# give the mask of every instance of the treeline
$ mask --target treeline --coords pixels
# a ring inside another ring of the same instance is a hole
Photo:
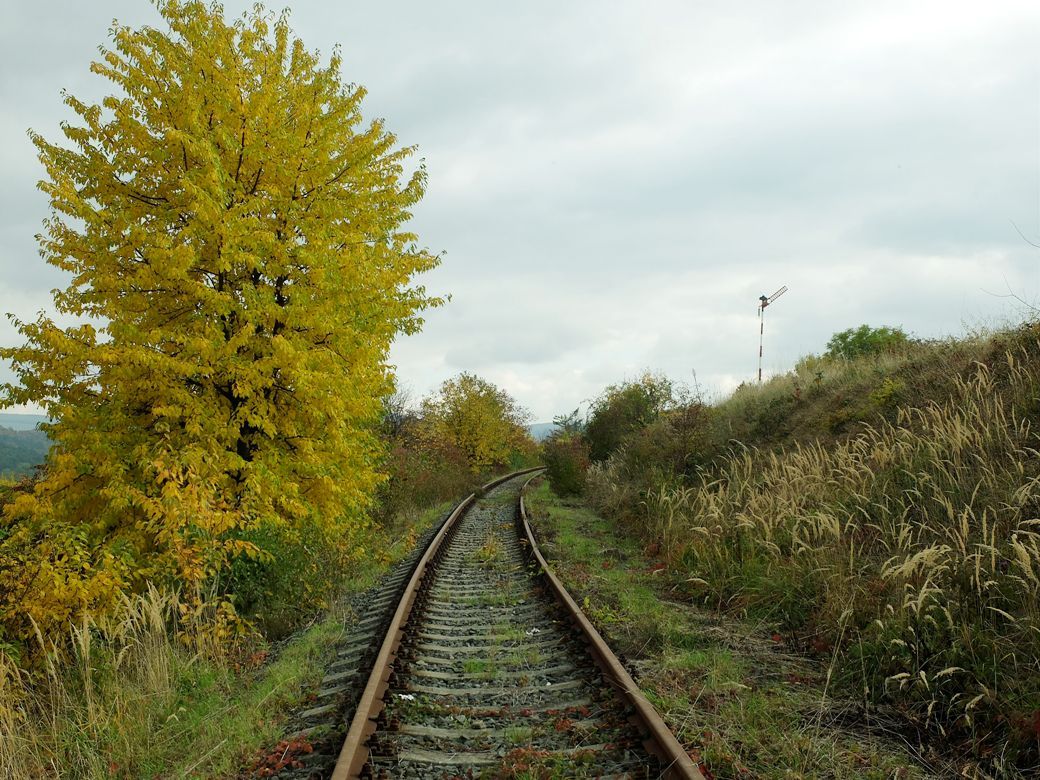
[[[544,450],[551,480],[559,493],[582,493],[594,507],[660,551],[688,595],[708,608],[756,618],[808,652],[819,653],[832,662],[833,684],[868,708],[887,704],[924,733],[956,746],[998,773],[1037,765],[1040,755],[1036,713],[1040,711],[1040,458],[1040,410],[1040,326],[963,339],[929,343],[910,339],[897,329],[854,329],[835,336],[827,353],[802,359],[794,371],[759,385],[743,385],[726,400],[710,404],[651,374],[605,389],[585,417],[566,416]]]
[[[36,467],[43,463],[51,442],[44,432],[37,430],[16,430],[0,425],[0,477],[16,479],[30,475]]]

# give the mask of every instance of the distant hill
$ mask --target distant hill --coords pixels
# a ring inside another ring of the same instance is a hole
[[[539,442],[549,437],[555,428],[555,424],[551,422],[546,423],[536,423],[528,426],[532,438]]]
[[[45,433],[37,429],[38,424],[47,420],[46,416],[29,414],[0,413],[0,476],[19,477],[31,474],[35,466],[43,463],[50,446],[50,441]]]
[[[16,431],[28,431],[35,430],[38,424],[47,420],[47,416],[31,414],[5,413],[0,412],[0,427],[7,428]]]
[[[36,430],[16,430],[0,425],[0,475],[19,477],[31,474],[35,466],[43,463],[50,446],[50,441],[44,432]]]

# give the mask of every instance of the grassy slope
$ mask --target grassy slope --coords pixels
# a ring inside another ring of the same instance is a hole
[[[169,602],[158,596],[136,603],[108,633],[113,639],[103,645],[96,630],[80,633],[74,662],[54,671],[50,680],[26,691],[12,666],[0,663],[0,776],[17,780],[58,775],[71,778],[235,777],[248,757],[279,740],[286,717],[322,679],[330,651],[354,617],[338,607],[276,648],[261,649],[238,659],[208,660],[192,655],[167,634]],[[396,541],[386,539],[383,559],[351,574],[343,584],[345,595],[370,587],[387,568],[408,553],[410,536],[406,527]],[[411,520],[412,528],[425,528],[448,507],[434,507]]]
[[[968,379],[977,364],[993,365],[1003,361],[1007,352],[1025,349],[1036,355],[1039,330],[1029,326],[1019,329],[941,341],[910,344],[896,352],[849,361],[808,358],[800,362],[796,370],[775,377],[760,385],[742,385],[736,392],[716,405],[717,415],[709,452],[714,456],[723,455],[731,442],[737,441],[746,446],[772,449],[816,442],[829,443],[855,434],[865,424],[876,424],[881,420],[895,423],[900,406],[947,401],[955,392],[954,379]]]
[[[857,711],[852,704],[827,694],[827,665],[794,653],[763,624],[720,618],[693,605],[687,597],[688,589],[683,573],[666,569],[660,558],[647,555],[631,537],[618,532],[616,526],[578,504],[561,500],[543,483],[531,493],[528,504],[544,552],[608,642],[625,657],[645,693],[659,709],[683,743],[701,758],[702,765],[713,778],[852,778],[920,778],[930,774],[904,743],[884,734],[884,724],[876,720],[873,731],[858,721],[854,730],[840,725]]]
[[[1040,346],[1034,326],[982,337],[912,346],[902,353],[850,362],[804,362],[799,370],[757,386],[742,387],[728,400],[659,421],[628,442],[625,451],[591,474],[588,497],[593,505],[643,544],[658,543],[670,565],[685,574],[692,600],[732,619],[743,618],[773,626],[799,649],[833,661],[832,688],[863,696],[864,702],[893,708],[941,748],[971,753],[998,776],[1032,772],[1040,737],[1037,583],[1040,570],[1040,536],[1035,520],[1040,502],[1040,407]]]

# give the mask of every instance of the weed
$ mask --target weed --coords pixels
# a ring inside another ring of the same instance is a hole
[[[479,676],[485,679],[492,679],[497,675],[498,671],[497,665],[494,661],[482,659],[468,659],[463,662],[463,672],[468,675]]]
[[[529,726],[512,726],[505,729],[504,734],[505,739],[509,744],[529,743],[533,737],[535,731],[533,727]]]
[[[474,552],[474,556],[480,565],[485,568],[494,568],[503,561],[503,546],[501,540],[492,533],[489,532],[483,544]]]

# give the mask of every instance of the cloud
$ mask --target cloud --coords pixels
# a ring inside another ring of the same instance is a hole
[[[453,293],[449,306],[429,313],[424,333],[396,342],[391,356],[401,376],[420,396],[462,369],[500,383],[544,421],[598,393],[604,385],[652,367],[720,394],[753,375],[757,364],[756,298],[787,283],[792,290],[766,314],[766,370],[782,371],[807,352],[821,350],[832,332],[863,323],[901,325],[925,337],[957,333],[968,323],[997,322],[1018,315],[1007,288],[1030,300],[1040,295],[1040,256],[1019,238],[1012,221],[1035,240],[1040,234],[1036,34],[1040,8],[1028,2],[747,3],[738,7],[684,2],[475,4],[471,2],[369,4],[298,0],[290,19],[304,42],[327,53],[341,42],[347,78],[367,86],[366,113],[384,118],[403,144],[417,144],[430,174],[428,196],[415,210],[414,227],[426,247],[445,252],[444,264],[421,280],[431,291]],[[34,183],[41,173],[24,129],[30,125],[54,138],[61,117],[60,88],[96,99],[105,86],[86,71],[112,15],[130,23],[157,22],[154,8],[129,0],[111,3],[100,18],[94,6],[43,0],[13,8],[0,35],[0,101],[10,108],[0,122],[0,287],[0,303],[24,314],[48,305],[47,293],[62,277],[37,259],[32,238],[47,211]],[[0,324],[0,343],[12,343],[12,330]],[[229,1],[228,14],[239,14],[249,3]],[[62,26],[46,22],[60,12]]]

